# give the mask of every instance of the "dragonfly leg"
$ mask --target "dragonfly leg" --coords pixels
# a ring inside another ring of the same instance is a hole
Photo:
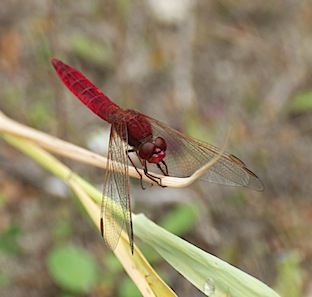
[[[167,186],[163,186],[162,183],[162,179],[159,177],[157,177],[149,173],[148,172],[146,168],[146,171],[144,167],[144,172],[145,176],[149,178],[150,180],[154,181],[158,185],[162,187],[166,187]]]
[[[168,168],[166,163],[162,160],[161,162],[164,166],[165,168],[163,169],[159,163],[156,164],[160,171],[166,176],[168,176]]]
[[[145,176],[149,178],[150,180],[154,181],[158,185],[162,187],[166,187],[164,186],[162,186],[161,179],[160,177],[157,177],[149,173],[147,168],[147,164],[146,160],[142,160],[138,154],[136,150],[131,149],[127,151],[129,152],[128,153],[132,152],[136,153],[139,160],[143,168]],[[129,154],[127,154],[130,161],[132,165],[135,169],[139,175],[140,177],[141,188],[144,190],[146,189],[143,185],[143,183],[142,174],[140,173],[130,157]],[[166,163],[164,161],[160,161],[164,164],[165,167],[165,171],[159,164],[159,163],[156,164],[157,166],[164,175],[168,175],[168,171]]]
[[[140,177],[140,181],[141,187],[144,191],[146,189],[143,185],[143,183],[142,174],[140,173],[135,165],[132,160],[130,156],[129,155],[129,154],[127,154],[128,158],[130,161],[132,165],[135,169]],[[133,150],[128,150],[128,153],[131,152],[136,152]]]
[[[143,164],[142,164],[144,169],[144,173],[146,177],[147,177],[153,181],[158,185],[162,187],[167,187],[162,185],[162,179],[159,177],[157,177],[149,173],[147,167],[147,165],[145,159]],[[162,169],[160,168],[158,163],[157,164],[158,168],[164,173]]]

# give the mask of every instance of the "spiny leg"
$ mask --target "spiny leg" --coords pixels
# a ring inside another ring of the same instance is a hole
[[[141,187],[144,191],[146,189],[143,185],[143,177],[141,173],[140,173],[135,165],[132,160],[128,153],[131,152],[136,152],[133,150],[128,150],[127,157],[128,155],[128,158],[130,161],[132,165],[133,166],[140,177],[140,181]]]
[[[167,187],[162,185],[162,181],[161,177],[158,177],[153,175],[149,173],[147,168],[147,164],[145,160],[143,160],[143,164],[142,164],[144,169],[144,173],[146,177],[147,177],[153,181],[158,185],[162,187]],[[162,171],[158,162],[157,164],[156,164],[159,169],[163,172],[161,173],[164,173],[163,170]]]
[[[162,160],[161,162],[165,167],[165,169],[162,168],[160,164],[161,163],[158,163],[156,164],[160,171],[166,176],[168,176],[168,168],[166,163]]]
[[[137,150],[131,149],[127,151],[129,152],[128,153],[136,153],[137,156],[143,168],[145,176],[149,178],[149,179],[153,181],[158,185],[162,187],[167,187],[162,185],[160,176],[159,178],[149,173],[147,168],[147,164],[146,160],[142,160],[138,154]],[[141,173],[140,173],[129,155],[130,154],[127,154],[128,157],[132,165],[135,169],[139,175],[140,177],[141,188],[144,190],[146,189],[143,185],[143,178]],[[165,171],[158,162],[157,164],[156,164],[160,171],[166,176],[168,176],[168,169],[166,164],[163,160],[161,161],[165,167]]]

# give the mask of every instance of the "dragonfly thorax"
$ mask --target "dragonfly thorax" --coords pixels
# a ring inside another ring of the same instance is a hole
[[[153,135],[151,126],[149,122],[144,115],[134,110],[125,110],[122,115],[127,127],[127,138],[129,145],[133,146],[136,150],[144,143],[152,140]]]

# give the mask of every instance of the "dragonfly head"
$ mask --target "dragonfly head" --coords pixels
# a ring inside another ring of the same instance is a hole
[[[158,136],[155,140],[148,142],[143,143],[139,148],[139,155],[143,160],[147,160],[150,163],[158,163],[164,159],[166,155],[165,151],[167,147],[166,142],[163,138],[159,137]]]

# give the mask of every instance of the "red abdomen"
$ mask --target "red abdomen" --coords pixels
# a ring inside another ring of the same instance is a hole
[[[110,122],[110,115],[114,113],[115,111],[120,109],[119,106],[114,103],[104,94],[92,83],[84,76],[78,71],[72,67],[64,63],[59,60],[54,58],[51,61],[58,75],[70,91],[91,110],[100,117],[106,121]]]

